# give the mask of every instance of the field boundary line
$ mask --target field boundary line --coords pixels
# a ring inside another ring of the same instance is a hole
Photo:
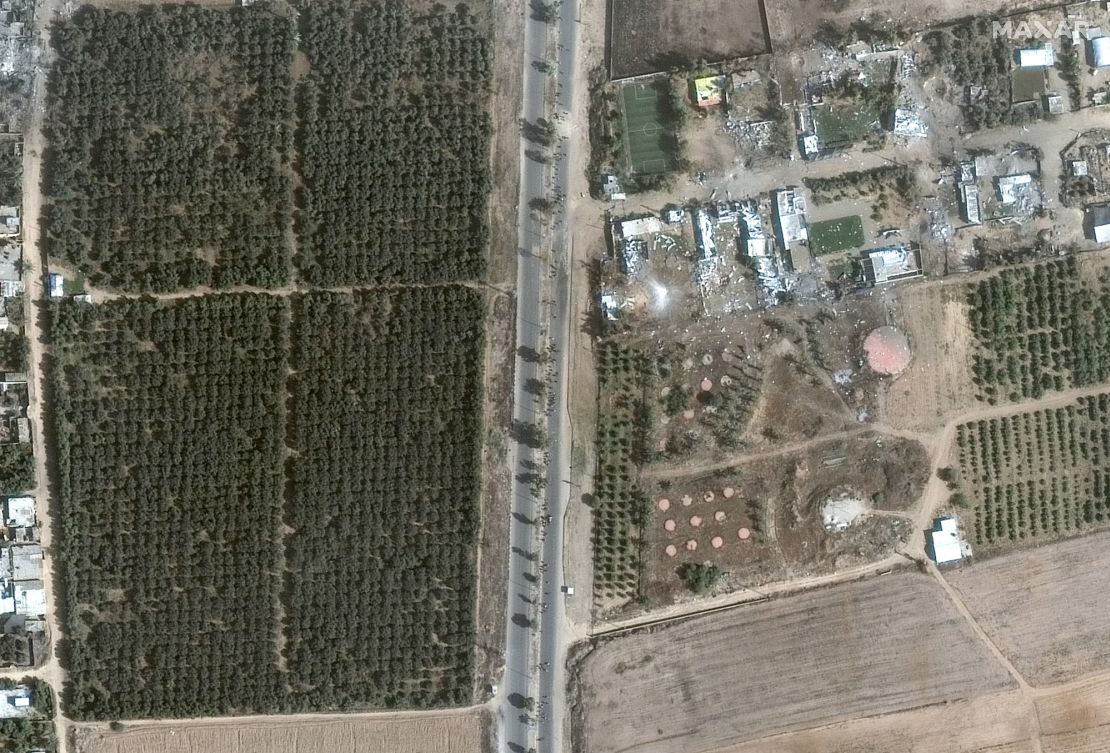
[[[855,569],[804,579],[781,581],[760,589],[750,588],[722,595],[728,601],[689,611],[681,611],[656,617],[633,618],[620,622],[603,623],[589,631],[589,638],[607,638],[725,612],[731,610],[832,587],[861,581],[889,574],[911,562],[905,555],[896,553],[880,561],[866,564]],[[698,605],[697,600],[677,606]]]

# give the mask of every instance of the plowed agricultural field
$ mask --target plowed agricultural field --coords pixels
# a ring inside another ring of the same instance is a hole
[[[974,634],[934,580],[915,572],[904,572],[671,624],[602,641],[575,669],[578,686],[575,715],[577,749],[598,753],[698,753],[774,734],[985,694],[1012,686],[1013,681]]]
[[[1028,707],[1020,697],[1020,691],[1013,690],[971,699],[919,708],[897,713],[859,719],[827,727],[766,738],[719,750],[714,753],[865,753],[1034,753],[1035,726]]]
[[[346,753],[478,753],[484,749],[483,742],[485,723],[480,713],[459,712],[451,715],[384,719],[358,718],[306,721],[244,720],[168,726],[138,726],[121,732],[101,731],[78,731],[78,753],[262,753],[323,753],[328,750]]]
[[[1110,584],[1110,533],[1101,533],[990,559],[945,575],[980,625],[1029,683],[1035,686],[1065,682],[1096,671],[1110,669],[1110,613],[1104,597]]]

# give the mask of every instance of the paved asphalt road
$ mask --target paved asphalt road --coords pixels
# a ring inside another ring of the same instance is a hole
[[[547,227],[532,217],[528,202],[539,197],[562,199],[567,195],[569,153],[566,140],[560,135],[550,163],[537,162],[525,153],[538,150],[522,138],[517,295],[517,346],[513,419],[516,426],[542,426],[547,434],[547,450],[538,450],[514,438],[511,455],[514,469],[504,678],[498,693],[498,749],[510,753],[563,753],[565,616],[562,572],[563,520],[569,499],[569,439],[566,434],[567,401],[565,371],[570,320],[570,258],[562,200]],[[555,85],[559,132],[564,134],[572,99],[575,40],[577,35],[577,0],[563,0],[556,30],[558,67],[554,78],[532,67],[533,62],[545,60],[551,26],[533,18],[530,7],[525,5],[524,83],[521,117],[531,123],[554,116],[545,107],[546,88]],[[530,482],[518,474],[534,467],[549,480],[540,499],[533,494]],[[547,384],[546,394],[540,398],[527,389],[536,379]],[[550,358],[537,359],[535,354],[546,354],[550,345]]]

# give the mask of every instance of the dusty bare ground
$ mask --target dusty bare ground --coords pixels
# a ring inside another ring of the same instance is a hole
[[[668,70],[700,60],[715,62],[730,58],[754,55],[767,51],[767,41],[764,34],[760,0],[699,0],[693,3],[668,0],[610,0],[610,68],[613,80]]]
[[[632,753],[698,753],[773,734],[998,691],[1012,685],[1012,679],[974,635],[935,581],[915,571],[868,580],[629,634],[603,642],[578,667],[579,694],[576,709],[579,750]]]
[[[971,379],[971,356],[973,337],[967,319],[966,286],[962,284],[923,284],[902,287],[898,299],[899,303],[894,312],[894,322],[909,338],[913,352],[913,360],[908,370],[891,383],[880,399],[880,420],[894,427],[913,430],[939,429],[947,419],[976,405],[974,384]]]
[[[824,753],[831,750],[840,753],[989,753],[1033,753],[1034,730],[1027,709],[1020,703],[1020,694],[1014,691],[1003,692],[897,713],[865,718],[719,749],[713,753]]]
[[[1015,13],[1020,10],[1049,4],[1038,0],[978,0],[973,4],[963,0],[835,0],[766,0],[768,25],[773,47],[776,52],[805,47],[823,23],[831,23],[845,27],[865,16],[884,21],[890,20],[897,24],[916,29],[943,24],[973,14]]]
[[[315,753],[326,751],[340,751],[354,753],[476,753],[482,750],[487,721],[483,712],[471,711],[434,716],[381,719],[362,717],[275,721],[264,718],[195,724],[184,723],[169,725],[150,723],[130,725],[123,731],[115,732],[103,727],[79,727],[75,731],[77,753],[258,753]]]
[[[1080,732],[1097,733],[1104,750],[1110,742],[1110,675],[1105,674],[1067,687],[1059,692],[1049,691],[1036,700],[1037,713],[1042,732],[1045,736],[1062,737]],[[1059,750],[1071,749],[1062,744],[1051,746]]]
[[[1029,682],[1034,686],[1056,683],[1110,668],[1110,614],[1104,597],[1110,585],[1110,533],[1102,533],[998,557],[946,574],[946,578],[957,590],[977,621]]]
[[[502,667],[505,622],[504,615],[506,594],[503,585],[507,572],[510,472],[506,447],[512,411],[513,366],[515,362],[515,301],[510,295],[494,293],[490,305],[490,316],[487,329],[485,433],[483,459],[482,522],[479,556],[479,583],[476,613],[478,664],[475,676],[475,699],[484,700]],[[489,111],[493,130],[490,159],[491,189],[489,200],[490,241],[488,282],[495,287],[507,287],[516,280],[516,210],[519,199],[519,128],[516,111],[521,98],[523,18],[517,5],[507,0],[493,0],[480,6],[485,10],[494,46],[494,62]]]
[[[507,570],[510,470],[508,466],[507,444],[510,425],[515,343],[515,302],[509,295],[492,295],[489,304],[485,372],[486,405],[485,409],[481,511],[481,528],[478,559],[478,587],[476,596],[477,662],[474,693],[477,701],[485,700],[503,665],[502,652],[504,642],[506,593],[504,587]]]

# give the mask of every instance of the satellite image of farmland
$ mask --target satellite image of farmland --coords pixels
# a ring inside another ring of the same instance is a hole
[[[0,753],[783,753],[1093,753],[1110,744],[1110,373],[1110,8],[1101,0],[735,0],[10,0],[0,3]]]

